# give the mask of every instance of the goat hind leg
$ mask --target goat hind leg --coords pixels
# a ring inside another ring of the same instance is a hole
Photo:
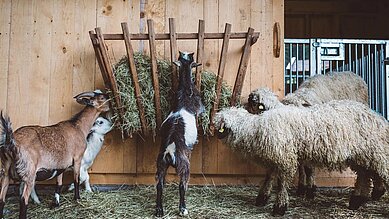
[[[157,163],[157,171],[156,175],[157,185],[156,184],[157,190],[156,205],[156,209],[155,216],[157,217],[161,217],[164,215],[163,208],[162,199],[163,189],[165,182],[165,178],[169,165],[163,158],[163,154],[161,154],[158,156]]]
[[[7,191],[8,190],[9,182],[8,169],[5,175],[2,180],[0,199],[0,218],[4,218],[3,213],[4,208],[5,204],[5,200]]]
[[[181,164],[179,168],[177,168],[177,173],[178,173],[180,177],[179,192],[180,199],[179,204],[179,210],[180,216],[185,216],[189,213],[186,207],[185,198],[185,194],[188,187],[190,173],[189,170],[189,160],[187,160],[185,159]]]
[[[23,190],[23,194],[21,195],[20,202],[19,217],[20,219],[24,219],[27,218],[27,210],[28,202],[31,192],[34,187],[35,178],[30,177],[27,181],[24,181],[25,185]]]
[[[81,162],[81,158],[76,161],[75,159],[74,162],[74,194],[74,200],[79,200],[80,198],[80,180],[80,172]]]

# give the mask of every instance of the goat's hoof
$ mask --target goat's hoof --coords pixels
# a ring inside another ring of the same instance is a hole
[[[50,208],[52,209],[56,208],[60,206],[59,202],[54,201],[50,204]]]
[[[349,207],[347,207],[351,210],[356,210],[363,205],[367,203],[368,199],[368,198],[363,196],[357,195],[352,195],[350,198],[349,203]]]
[[[285,204],[286,205],[281,205],[279,206],[275,204],[273,207],[273,210],[272,215],[275,216],[283,216],[285,213],[287,209],[287,205]]]
[[[316,186],[314,186],[306,188],[305,194],[307,199],[311,199],[310,200],[314,199],[316,190]]]
[[[180,213],[179,211],[180,216],[187,216],[189,213],[187,209],[182,207],[181,209],[180,207]]]
[[[377,201],[380,200],[381,197],[385,194],[386,190],[384,189],[377,189],[374,187],[372,192],[371,195],[373,201]]]
[[[261,194],[257,196],[255,205],[259,207],[263,207],[264,206],[268,203],[269,197],[269,196],[262,194]]]
[[[297,196],[302,197],[305,195],[306,191],[306,186],[304,184],[300,184],[299,182],[296,192]]]
[[[161,207],[157,207],[156,210],[155,216],[158,217],[163,217],[164,215],[163,208]]]

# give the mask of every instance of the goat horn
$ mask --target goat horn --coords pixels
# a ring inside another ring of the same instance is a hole
[[[78,99],[82,97],[94,97],[95,95],[95,93],[93,92],[84,92],[79,94],[73,97],[76,99]]]

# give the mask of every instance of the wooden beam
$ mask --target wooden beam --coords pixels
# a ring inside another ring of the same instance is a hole
[[[170,45],[171,61],[173,64],[173,62],[177,60],[177,35],[176,31],[175,22],[174,18],[169,18],[169,25]],[[175,96],[175,93],[178,89],[178,74],[177,69],[172,63],[172,92],[173,96]]]
[[[177,40],[183,40],[198,39],[198,33],[177,33]],[[204,33],[204,39],[223,39],[224,35],[224,33]],[[104,39],[107,40],[123,40],[123,34],[104,34]],[[247,37],[247,32],[233,32],[235,33],[231,33],[231,35],[230,39],[246,39]],[[148,40],[149,38],[148,34],[131,34],[130,37],[133,40]],[[155,40],[169,40],[170,38],[170,34],[168,33],[162,33],[160,34],[155,34]],[[254,32],[253,34],[253,38],[258,38],[259,36],[259,32]]]
[[[244,80],[250,55],[251,51],[251,46],[255,43],[257,39],[253,37],[254,33],[254,29],[253,28],[249,28],[247,34],[246,40],[244,46],[238,70],[238,73],[236,78],[234,87],[230,103],[231,106],[235,106],[237,103],[239,98],[240,98]]]
[[[150,49],[151,66],[152,78],[155,96],[154,96],[156,115],[156,129],[157,131],[160,127],[162,123],[162,118],[160,99],[160,93],[158,72],[157,66],[156,51],[155,38],[155,34],[153,20],[149,19],[147,20],[148,28],[148,37]]]
[[[107,70],[104,64],[104,62],[102,58],[102,54],[100,49],[98,40],[96,35],[92,29],[91,31],[89,31],[90,38],[92,42],[93,47],[96,57],[98,63],[103,79],[105,88],[111,90],[112,90],[111,85],[109,82]]]
[[[131,73],[135,93],[137,106],[139,111],[140,122],[141,122],[142,133],[146,136],[148,135],[147,124],[145,117],[145,111],[144,107],[142,103],[140,86],[136,68],[135,64],[133,47],[132,47],[129,29],[128,25],[126,22],[122,23],[121,24],[122,29],[124,37],[124,38],[127,54],[127,56]]]
[[[197,58],[196,62],[202,64],[203,60],[204,50],[204,41],[205,25],[205,21],[203,20],[199,20],[198,33],[197,55]],[[196,68],[196,88],[197,88],[200,93],[201,91],[201,74],[203,69],[203,65],[201,65]]]
[[[225,28],[223,41],[219,64],[218,71],[216,86],[215,90],[216,94],[215,100],[212,107],[210,115],[210,131],[213,136],[214,130],[214,126],[213,122],[212,122],[216,112],[218,110],[222,85],[227,58],[228,54],[227,55],[228,50],[229,42],[231,35],[231,24],[227,23],[226,22]]]
[[[113,73],[113,67],[110,61],[108,56],[107,49],[104,42],[104,37],[102,33],[101,28],[95,28],[95,30],[98,42],[99,49],[101,52],[101,57],[105,67],[107,75],[107,80],[108,80],[107,84],[110,84],[111,91],[113,95],[116,106],[118,108],[119,114],[119,121],[123,123],[123,116],[124,114],[121,102],[120,96],[118,92],[118,89],[115,77]],[[128,133],[122,133],[126,136],[127,136]]]

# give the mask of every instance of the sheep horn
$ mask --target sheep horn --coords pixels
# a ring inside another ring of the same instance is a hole
[[[93,92],[84,92],[79,94],[73,97],[76,99],[78,99],[84,97],[94,97],[95,95],[95,93]]]

